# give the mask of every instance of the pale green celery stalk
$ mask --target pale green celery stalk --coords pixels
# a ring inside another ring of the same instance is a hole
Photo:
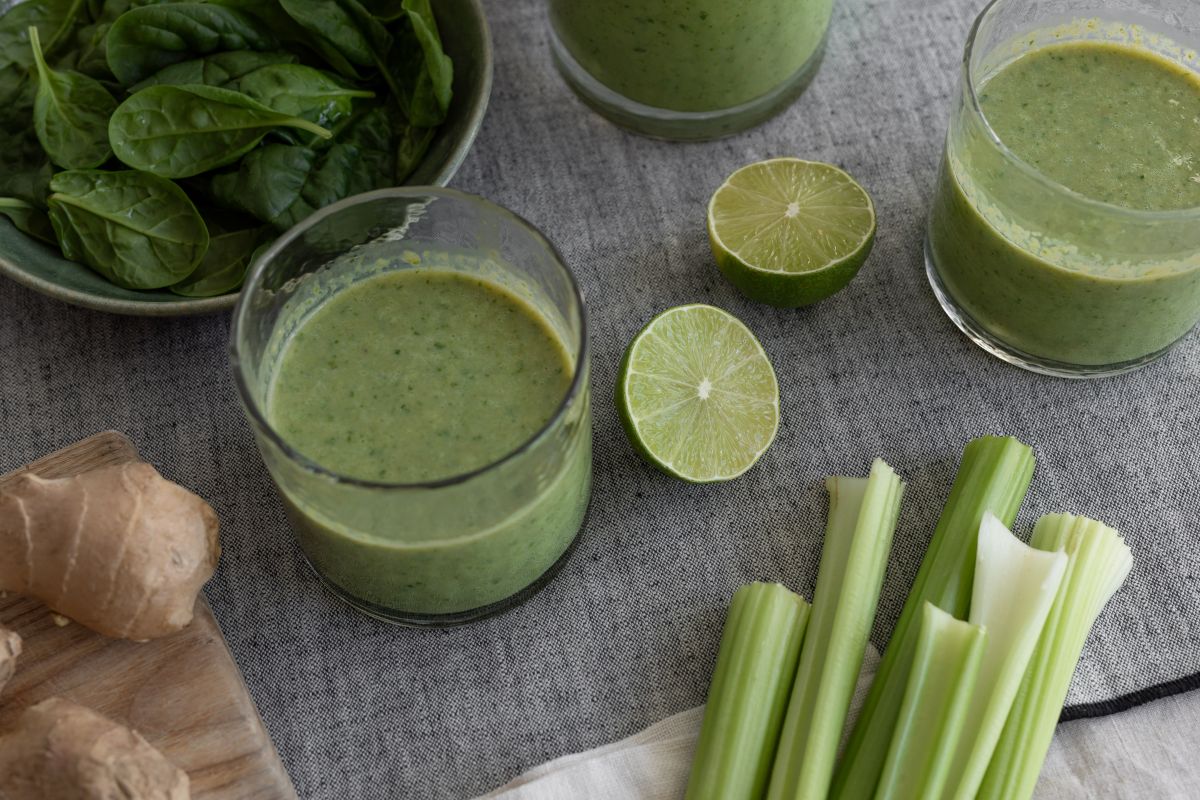
[[[1024,800],[1031,797],[1053,736],[1072,677],[1087,638],[1098,615],[1132,570],[1133,556],[1118,532],[1100,522],[1066,513],[1043,516],[1036,525],[1030,544],[1044,551],[1064,550],[1068,558],[1066,573],[1027,670],[978,795],[981,800]]]
[[[1063,579],[1068,560],[1064,551],[1050,552],[1033,548],[1021,542],[992,513],[986,513],[980,529],[969,621],[986,628],[987,635],[977,683],[969,705],[966,721],[955,748],[949,779],[941,796],[946,800],[974,800],[1018,691],[1031,657]]]
[[[757,800],[765,789],[796,670],[810,606],[804,599],[779,584],[752,583],[736,591],[726,622],[686,794],[686,800]]]
[[[860,800],[874,796],[899,712],[918,635],[918,626],[924,603],[929,602],[960,619],[967,616],[973,579],[978,534],[984,513],[992,511],[1006,526],[1011,526],[1029,487],[1035,464],[1032,450],[1015,438],[987,436],[975,439],[966,445],[955,481],[913,585],[834,776],[830,797],[834,800]]]
[[[977,679],[986,636],[984,628],[955,618],[927,601],[923,607],[910,675],[877,791],[874,800],[923,800],[940,796],[949,774],[953,749],[946,744],[958,741]]]
[[[875,460],[868,478],[828,477],[830,509],[809,627],[801,651],[800,662],[771,776],[767,797],[771,800],[808,800],[827,796],[837,750],[872,625],[904,487],[894,471],[881,460]]]

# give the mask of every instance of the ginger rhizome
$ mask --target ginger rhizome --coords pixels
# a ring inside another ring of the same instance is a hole
[[[14,673],[17,657],[22,653],[22,641],[20,635],[0,625],[0,692]]]
[[[34,597],[58,613],[105,635],[141,641],[174,633],[190,623],[197,594],[215,570],[219,554],[217,514],[198,496],[163,478],[150,464],[132,461],[54,480],[26,474],[9,482],[0,491],[0,590]]]
[[[189,778],[137,733],[87,708],[59,698],[52,698],[24,710],[15,728],[0,737],[0,796],[8,800],[113,800],[117,798],[137,798],[141,800],[189,800]]]

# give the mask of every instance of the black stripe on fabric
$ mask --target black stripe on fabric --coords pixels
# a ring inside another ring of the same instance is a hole
[[[1065,707],[1059,719],[1059,723],[1079,719],[1094,718],[1118,713],[1149,702],[1190,691],[1200,689],[1200,672],[1170,681],[1151,686],[1137,691],[1104,701],[1079,704]]]

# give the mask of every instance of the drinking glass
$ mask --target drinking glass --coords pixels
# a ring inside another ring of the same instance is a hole
[[[806,88],[819,68],[834,0],[662,0],[549,0],[552,50],[556,64],[569,85],[587,104],[618,124],[644,134],[669,139],[708,139],[731,134],[762,122],[790,105]]]
[[[574,278],[551,243],[523,219],[483,199],[448,189],[396,187],[355,196],[316,212],[276,241],[251,270],[234,314],[231,341],[232,368],[237,388],[263,459],[282,496],[305,558],[330,589],[357,609],[390,622],[414,625],[446,625],[470,621],[505,609],[532,595],[556,573],[571,552],[586,515],[591,485],[590,377],[585,307]],[[384,273],[421,267],[457,271],[498,285],[525,301],[560,339],[573,367],[573,378],[553,417],[522,445],[491,463],[446,479],[411,484],[370,481],[339,474],[299,452],[271,422],[270,403],[273,377],[293,333],[339,291]]]
[[[926,272],[940,304],[956,325],[984,350],[1025,369],[1065,377],[1096,377],[1134,370],[1163,355],[1200,320],[1200,208],[1157,211],[1137,210],[1101,202],[1071,191],[1013,153],[994,131],[980,105],[979,96],[991,75],[1036,47],[1065,41],[1088,40],[1139,45],[1191,71],[1200,71],[1195,45],[1200,35],[1200,4],[1187,0],[996,0],[977,17],[965,47],[959,91],[955,97],[926,243]]]

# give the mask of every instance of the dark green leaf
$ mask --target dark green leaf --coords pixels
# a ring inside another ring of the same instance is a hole
[[[50,159],[59,166],[70,169],[87,169],[99,166],[112,156],[107,133],[109,117],[118,104],[98,81],[80,73],[67,71],[61,72],[53,70],[46,63],[41,50],[39,33],[33,26],[29,32],[38,75],[38,87],[34,105],[34,124],[38,138]]]
[[[265,66],[296,63],[298,57],[288,52],[263,52],[243,50],[216,53],[168,66],[131,88],[135,92],[153,85],[191,85],[198,84],[228,88],[236,88],[235,83],[246,75]]]
[[[173,293],[188,297],[210,297],[222,295],[238,289],[242,284],[247,270],[263,236],[261,229],[251,229],[211,236],[206,254],[195,271],[181,282],[170,287]]]
[[[240,93],[218,87],[161,85],[147,88],[134,94],[119,106],[111,119],[109,129],[110,142],[117,158],[128,165],[163,177],[180,178],[199,174],[235,161],[256,146],[267,132],[278,126],[296,127],[326,139],[331,135],[328,131],[306,120],[279,113]]]
[[[82,0],[27,0],[14,6],[0,17],[0,69],[12,63],[24,70],[33,66],[33,59],[27,31],[31,26],[37,28],[48,53],[69,35],[81,18]]]
[[[211,180],[209,193],[218,203],[250,214],[260,221],[284,228],[289,226],[277,224],[298,200],[317,158],[316,151],[306,147],[280,144],[268,144],[247,155],[233,171],[214,175]]]
[[[12,197],[0,197],[0,215],[6,216],[15,226],[19,230],[51,244],[57,244],[53,228],[45,211],[21,199]]]
[[[289,15],[312,34],[329,42],[352,63],[360,67],[376,67],[390,45],[391,37],[381,22],[373,17],[355,0],[280,0],[280,4]]]
[[[11,139],[1,144],[7,148],[0,159],[0,195],[19,198],[39,208],[45,208],[53,169],[34,136],[30,136],[33,140],[32,147],[21,139]]]
[[[404,125],[398,133],[396,151],[395,182],[401,185],[419,164],[427,151],[435,132],[434,128],[425,128],[408,125]]]
[[[57,62],[58,68],[71,69],[102,81],[116,82],[108,66],[105,47],[107,33],[112,23],[106,22],[98,22],[78,28],[75,35],[74,48],[64,54]]]
[[[389,114],[388,107],[376,106],[356,115],[348,125],[336,135],[335,141],[357,147],[367,172],[380,177],[373,188],[392,185],[392,177],[396,170],[396,151],[394,139],[393,127],[399,120],[392,119],[399,114]]]
[[[284,42],[290,45],[290,49],[298,49],[309,51],[322,60],[342,76],[353,79],[360,79],[361,75],[355,66],[349,61],[331,44],[324,37],[315,36],[285,12],[277,0],[210,0],[210,2],[238,10],[250,16]]]
[[[245,158],[236,172],[213,176],[211,193],[218,201],[247,212],[281,230],[286,230],[318,209],[336,201],[377,187],[378,176],[371,174],[357,147],[349,144],[338,143],[320,152],[305,147],[272,143],[254,151]]]
[[[451,101],[453,77],[453,66],[451,60],[443,51],[436,24],[428,0],[402,0],[406,14],[394,26],[396,41],[389,58],[389,72],[394,78],[395,91],[402,110],[411,124],[422,127],[434,127],[444,121]]]
[[[360,0],[361,4],[371,15],[384,22],[392,22],[404,15],[404,10],[402,0]]]
[[[36,95],[36,81],[32,79],[27,69],[14,64],[0,68],[0,131],[16,134],[29,130],[32,117],[33,102]]]
[[[309,32],[310,36],[321,45],[317,48],[324,56],[331,50],[347,62],[360,68],[376,68],[393,93],[398,91],[387,68],[386,59],[393,40],[383,23],[368,13],[357,0],[279,0],[287,13]],[[340,72],[347,74],[333,59],[329,63]]]
[[[193,273],[208,248],[209,236],[203,220],[184,192],[172,182],[144,172],[87,170],[60,172],[52,178],[49,202],[50,217],[64,256],[87,265],[117,285],[132,289],[152,289],[173,285]]]
[[[237,90],[280,113],[302,118],[326,128],[331,128],[351,116],[354,98],[373,98],[374,92],[347,87],[329,75],[313,68],[295,64],[286,64],[263,67],[248,74],[239,81]]]
[[[278,49],[278,40],[268,31],[263,29],[250,17],[234,9],[207,3],[181,2],[136,7],[122,14],[110,28],[106,39],[107,59],[113,73],[124,86],[134,85],[169,65],[218,51],[243,50],[269,51]]]

